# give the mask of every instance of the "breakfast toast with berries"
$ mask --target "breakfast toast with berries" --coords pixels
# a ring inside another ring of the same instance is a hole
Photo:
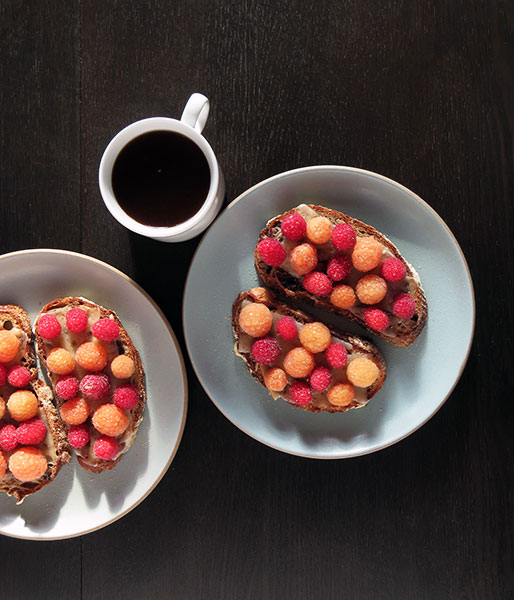
[[[305,302],[322,309],[342,315],[359,324],[375,335],[396,346],[407,347],[415,341],[425,326],[428,317],[427,302],[418,274],[388,239],[371,226],[337,211],[320,206],[303,204],[270,220],[260,234],[255,253],[255,265],[259,276],[264,284],[276,292],[294,301]]]
[[[0,489],[8,494],[14,496],[20,504],[25,497],[38,491],[50,483],[56,476],[63,465],[68,463],[71,458],[64,425],[54,404],[51,389],[39,380],[32,339],[32,331],[29,317],[23,309],[14,305],[0,305]]]
[[[232,307],[232,325],[235,338],[235,353],[243,359],[251,375],[265,387],[274,399],[281,398],[292,405],[313,412],[344,412],[350,409],[363,407],[381,389],[386,377],[386,365],[379,351],[372,343],[355,335],[343,334],[322,324],[306,313],[281,302],[266,288],[258,287],[239,294]]]
[[[76,297],[55,299],[44,307],[37,318],[35,329],[38,356],[48,372],[55,394],[61,417],[68,431],[68,439],[77,456],[78,462],[84,469],[96,473],[112,469],[132,445],[143,418],[146,397],[144,369],[138,352],[116,313],[84,298]]]

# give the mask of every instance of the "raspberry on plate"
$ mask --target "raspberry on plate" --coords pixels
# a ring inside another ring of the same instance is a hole
[[[347,369],[347,377],[350,382],[357,387],[365,388],[370,386],[375,382],[379,375],[379,370],[376,364],[370,359],[363,357],[357,357],[349,362]]]
[[[251,355],[253,360],[259,364],[270,365],[277,360],[280,353],[280,348],[277,340],[271,337],[267,337],[254,342],[251,349]]]
[[[120,385],[118,388],[116,388],[113,394],[113,401],[115,405],[123,409],[130,410],[136,407],[139,401],[139,393],[136,387],[129,383]]]
[[[106,318],[101,318],[93,324],[91,329],[93,336],[102,341],[111,342],[115,340],[119,337],[120,331],[118,323],[114,319]]]
[[[267,238],[260,241],[257,246],[257,252],[260,258],[269,266],[277,267],[285,260],[287,254],[285,248],[276,240],[269,238]]]
[[[348,383],[341,383],[335,385],[327,391],[327,397],[330,403],[336,406],[348,406],[353,400],[355,395],[353,386]]]
[[[328,348],[332,340],[330,331],[327,326],[320,322],[306,323],[300,331],[299,338],[301,343],[304,348],[313,353],[317,353],[322,352]]]
[[[383,311],[377,308],[368,308],[363,311],[363,316],[365,321],[368,326],[376,331],[383,331],[387,329],[390,323],[388,315]]]
[[[309,378],[309,382],[311,387],[313,391],[318,392],[322,392],[327,389],[331,382],[332,376],[330,371],[328,368],[321,366],[317,366],[311,373]]]
[[[88,322],[88,316],[85,310],[77,307],[73,307],[68,310],[66,314],[66,325],[69,331],[73,333],[79,333],[83,332],[87,328]]]
[[[89,427],[86,423],[79,425],[75,425],[70,428],[68,435],[68,440],[70,444],[73,448],[81,448],[87,444],[90,439],[90,434]]]
[[[332,231],[332,244],[339,252],[348,252],[352,250],[356,242],[356,236],[355,231],[352,226],[346,223],[340,223],[335,226]]]
[[[361,303],[369,305],[377,304],[383,300],[387,292],[387,283],[383,278],[373,274],[369,274],[364,276],[357,282],[355,292]]]
[[[109,394],[110,390],[110,385],[109,378],[103,373],[99,374],[89,374],[84,376],[80,382],[80,390],[85,397],[91,400],[99,400]]]
[[[268,389],[272,391],[278,392],[283,391],[287,384],[287,378],[286,374],[282,369],[278,368],[273,368],[268,370],[264,376],[265,384]]]
[[[17,430],[17,435],[18,443],[22,445],[37,445],[41,443],[45,437],[47,428],[43,420],[37,418],[33,418],[21,424]]]
[[[77,395],[79,388],[79,382],[76,377],[71,375],[61,376],[57,382],[55,386],[55,390],[58,396],[64,400],[69,400],[73,398]]]
[[[18,443],[17,434],[17,430],[15,426],[11,424],[9,424],[0,428],[0,449],[8,452],[13,450],[17,447]]]
[[[111,437],[116,437],[122,434],[127,429],[129,422],[127,416],[121,408],[113,404],[104,404],[97,408],[92,418],[93,426],[102,434]]]
[[[17,479],[22,482],[34,481],[43,476],[47,469],[48,463],[46,458],[40,449],[30,446],[26,446],[15,451],[9,458],[9,468],[13,476]]]
[[[10,331],[6,330],[0,330],[0,363],[5,363],[9,362],[15,358],[18,352],[20,344],[20,340]]]
[[[20,390],[11,394],[7,403],[7,407],[13,419],[19,422],[26,421],[36,416],[38,409],[38,402],[37,398],[33,392],[26,390]]]
[[[240,312],[239,319],[239,324],[243,331],[252,337],[263,337],[269,332],[272,326],[272,315],[270,310],[265,304],[258,302],[254,302],[244,305]]]
[[[333,343],[326,349],[325,356],[327,361],[330,367],[334,369],[342,368],[346,366],[348,354],[346,349],[344,345],[340,343]]]
[[[281,224],[281,231],[284,237],[292,241],[298,241],[303,238],[306,234],[307,226],[306,222],[302,215],[294,213],[289,215],[284,218]]]
[[[119,451],[119,446],[117,441],[114,437],[110,437],[106,435],[99,437],[95,444],[94,443],[93,451],[96,457],[102,460],[113,460]]]
[[[297,325],[295,321],[292,317],[288,316],[282,316],[277,320],[276,325],[276,329],[277,333],[282,339],[287,341],[291,341],[296,338],[298,334],[298,330]]]
[[[310,388],[308,384],[302,381],[296,381],[291,384],[289,391],[292,401],[296,404],[300,406],[306,405],[310,403],[312,399],[312,393]]]
[[[75,360],[71,354],[64,348],[54,348],[49,353],[46,360],[48,369],[53,373],[59,375],[68,375],[75,369]]]
[[[325,244],[330,240],[332,232],[332,224],[326,217],[318,216],[319,217],[314,217],[307,222],[307,232],[306,230],[307,238],[313,243],[319,245]]]
[[[342,281],[349,275],[352,270],[352,263],[350,257],[346,255],[341,255],[333,257],[328,263],[327,268],[327,273],[328,277],[334,281]]]
[[[306,291],[313,295],[318,296],[328,296],[332,290],[332,284],[328,276],[323,273],[315,271],[308,274],[304,276],[303,281],[303,285]]]
[[[381,272],[384,279],[390,282],[394,282],[399,281],[405,277],[406,273],[406,266],[399,258],[391,257],[384,260],[381,266]]]
[[[378,241],[371,237],[367,236],[359,239],[356,243],[352,253],[352,263],[356,269],[362,272],[370,271],[378,266],[382,260],[383,250],[382,246]]]
[[[118,379],[129,379],[134,373],[135,369],[135,365],[133,359],[126,355],[122,354],[114,358],[111,363],[111,371],[114,376]]]
[[[318,260],[317,251],[313,245],[309,243],[304,243],[294,247],[290,252],[289,259],[292,267],[296,274],[300,276],[305,275],[310,272],[316,267]]]
[[[312,353],[302,347],[295,347],[286,354],[283,364],[285,370],[291,377],[298,378],[303,378],[308,376],[315,366],[315,362]]]
[[[77,397],[65,402],[60,408],[61,417],[66,424],[73,425],[78,425],[83,423],[87,420],[90,411],[88,403],[82,398]]]
[[[75,359],[78,365],[89,371],[101,371],[107,364],[107,353],[104,347],[100,344],[96,342],[85,342],[79,346],[76,352]]]
[[[56,316],[52,314],[44,314],[39,317],[37,324],[37,330],[40,336],[46,339],[51,340],[56,338],[61,332],[61,326]]]
[[[9,384],[16,388],[20,388],[24,387],[28,385],[31,379],[31,375],[29,371],[26,367],[20,365],[11,368],[8,375],[8,380]]]
[[[414,298],[407,293],[404,292],[399,294],[393,301],[393,311],[394,315],[401,319],[411,319],[416,311],[416,304]]]
[[[344,309],[348,309],[354,306],[356,301],[355,292],[350,286],[346,285],[339,285],[334,287],[330,295],[330,302],[338,308]]]

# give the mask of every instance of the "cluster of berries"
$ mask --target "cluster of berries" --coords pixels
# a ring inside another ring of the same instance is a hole
[[[288,384],[288,376],[294,380],[290,383],[289,392],[292,401],[299,405],[309,404],[312,400],[312,392],[326,392],[330,403],[340,406],[347,406],[353,401],[355,394],[354,386],[366,388],[375,382],[379,374],[378,368],[374,362],[364,357],[357,357],[349,361],[346,348],[342,343],[334,342],[327,326],[320,322],[308,323],[300,327],[291,316],[282,316],[275,323],[276,337],[270,335],[273,325],[273,317],[269,308],[261,303],[248,303],[241,310],[239,317],[239,324],[242,330],[249,335],[256,338],[251,347],[251,357],[256,363],[269,367],[264,376],[266,387],[273,392],[282,392]],[[334,370],[346,368],[346,377],[349,382],[332,384]],[[297,339],[299,344],[288,351],[278,367],[278,363],[282,353],[280,341],[290,343]]]
[[[383,260],[383,247],[376,239],[370,236],[357,237],[354,229],[350,224],[342,223],[333,226],[329,219],[321,216],[313,217],[307,221],[298,213],[292,213],[285,217],[281,224],[281,233],[288,241],[301,242],[306,236],[307,240],[294,246],[290,251],[288,256],[285,248],[278,240],[270,238],[262,239],[256,248],[259,256],[268,266],[279,267],[288,258],[291,267],[298,277],[302,277],[302,283],[305,290],[314,296],[327,297],[333,305],[341,309],[351,309],[358,301],[367,307],[363,310],[363,318],[371,329],[382,331],[389,327],[390,321],[388,314],[383,310],[373,306],[385,299],[388,289],[388,283],[401,281],[406,276],[406,264],[396,257],[389,257]],[[393,299],[391,310],[393,314],[400,319],[410,319],[414,315],[416,308],[414,299],[407,292],[402,292]],[[328,261],[325,273],[321,268],[318,255],[318,247],[330,243],[336,252]],[[348,277],[353,269],[362,273],[368,273],[359,279],[354,289],[349,285],[340,283]],[[380,275],[369,273],[380,267]]]

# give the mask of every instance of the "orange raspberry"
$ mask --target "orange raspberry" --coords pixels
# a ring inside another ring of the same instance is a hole
[[[7,403],[7,407],[13,419],[20,422],[29,420],[38,414],[38,400],[34,393],[27,390],[20,390],[11,394]]]
[[[299,333],[299,338],[303,347],[313,353],[323,352],[331,344],[331,333],[327,326],[319,322],[305,324],[301,329]]]
[[[119,379],[126,379],[130,378],[133,374],[135,369],[134,361],[130,357],[126,355],[119,355],[112,360],[111,366],[111,370],[114,376]]]
[[[104,404],[97,409],[93,415],[92,420],[94,427],[101,433],[110,437],[116,437],[122,434],[128,427],[128,417],[121,408],[113,404]]]
[[[363,277],[357,282],[356,291],[357,296],[363,304],[373,305],[383,300],[387,292],[387,284],[385,280],[377,275],[369,274]]]
[[[358,271],[366,272],[376,268],[381,263],[382,257],[382,246],[378,241],[371,237],[361,237],[356,243],[351,256],[353,265]]]
[[[286,372],[291,376],[297,378],[303,378],[308,376],[314,367],[315,363],[312,353],[302,347],[295,347],[286,354],[283,365]]]
[[[1,450],[0,452],[0,480],[2,480],[5,475],[7,468],[7,460],[5,455]]]
[[[268,307],[261,303],[256,302],[245,305],[242,309],[239,316],[239,324],[245,333],[253,337],[263,337],[269,332],[272,326],[272,314]]]
[[[18,352],[20,344],[20,340],[10,331],[4,330],[0,330],[0,363],[5,363],[9,362],[15,358]]]
[[[314,217],[308,221],[306,233],[308,239],[312,242],[319,245],[327,243],[331,239],[332,231],[332,226],[328,218],[321,217]]]
[[[85,400],[80,397],[76,397],[65,402],[60,408],[60,413],[63,421],[70,425],[79,425],[85,422],[89,415],[89,406]]]
[[[355,395],[353,385],[346,383],[341,383],[333,386],[327,392],[327,397],[330,403],[336,406],[346,406],[350,404],[353,400]]]
[[[47,359],[47,368],[53,373],[60,375],[68,375],[75,369],[75,361],[72,355],[68,351],[63,348],[55,348],[49,352]]]
[[[105,368],[107,361],[107,353],[104,347],[100,344],[96,342],[87,342],[80,345],[76,352],[75,359],[78,365],[89,371],[100,371]]]
[[[354,290],[350,286],[346,285],[339,285],[334,288],[331,293],[330,298],[331,303],[335,306],[342,309],[346,309],[350,308],[354,306],[356,300]]]
[[[287,384],[287,378],[286,374],[283,369],[277,368],[273,368],[268,370],[264,377],[266,386],[269,390],[277,392],[283,391]]]
[[[5,407],[6,407],[4,399],[1,396],[0,398],[0,420],[4,417],[5,413]]]
[[[297,275],[302,276],[313,270],[316,266],[318,261],[317,252],[314,246],[308,243],[303,243],[293,248],[290,253],[289,256],[290,263]]]
[[[43,476],[47,469],[48,464],[47,460],[42,451],[37,448],[30,446],[26,446],[17,450],[10,456],[9,463],[9,468],[13,476],[17,479],[22,482],[34,481]]]
[[[365,388],[370,386],[375,382],[379,375],[379,370],[376,364],[368,358],[362,357],[357,357],[349,362],[347,369],[347,377],[350,382],[357,387]]]

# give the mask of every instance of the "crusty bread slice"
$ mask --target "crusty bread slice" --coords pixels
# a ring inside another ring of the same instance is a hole
[[[5,366],[9,367],[19,364],[25,366],[31,374],[31,381],[28,387],[37,395],[39,406],[39,417],[47,424],[47,434],[42,443],[38,446],[46,455],[48,462],[48,467],[45,473],[38,481],[21,483],[8,470],[5,476],[0,482],[0,490],[18,499],[18,504],[22,502],[25,497],[38,491],[50,483],[56,476],[63,465],[68,463],[71,457],[65,427],[54,404],[51,389],[38,379],[38,374],[34,352],[30,320],[26,312],[20,307],[13,305],[0,305],[0,329],[15,331],[21,342],[18,356]],[[0,393],[6,402],[9,394],[16,390],[7,383],[0,389]],[[10,422],[7,411],[0,424],[1,426]],[[11,454],[6,452],[7,457]]]
[[[139,353],[115,312],[84,298],[78,297],[67,297],[54,300],[43,307],[38,318],[43,314],[50,313],[61,315],[62,326],[65,322],[64,312],[73,307],[81,308],[87,311],[90,319],[86,332],[79,334],[69,334],[75,338],[72,345],[76,348],[80,343],[93,340],[91,329],[91,324],[100,317],[114,319],[118,324],[120,331],[119,338],[114,342],[110,342],[108,352],[111,356],[109,363],[104,371],[111,379],[111,394],[117,384],[130,382],[137,388],[139,395],[139,402],[134,408],[126,412],[129,418],[129,425],[127,429],[118,439],[120,451],[117,457],[112,460],[102,460],[96,457],[93,452],[93,442],[100,434],[90,425],[92,437],[90,442],[82,448],[74,450],[80,465],[86,470],[96,473],[113,469],[133,443],[140,425],[143,419],[143,413],[146,401],[145,375]],[[112,356],[119,354],[126,354],[134,361],[135,369],[132,379],[117,382],[110,372],[109,367]],[[38,355],[42,364],[47,368],[48,376],[54,387],[60,377],[48,371],[46,359],[50,350],[62,340],[62,334],[57,340],[49,341],[42,338],[37,332],[37,321],[35,331]],[[77,365],[75,372],[79,379],[87,372]],[[64,403],[56,393],[56,399],[59,407]],[[97,405],[105,403],[103,398]],[[96,406],[92,406],[91,415]]]
[[[300,279],[280,267],[270,267],[262,261],[256,250],[254,254],[256,270],[263,283],[276,292],[294,301],[309,303],[314,306],[343,316],[357,323],[374,335],[396,346],[407,347],[415,341],[425,326],[428,317],[427,302],[419,277],[415,270],[402,256],[397,248],[386,237],[371,226],[364,223],[343,213],[317,205],[308,205],[308,207],[320,216],[328,218],[334,226],[339,223],[348,223],[355,229],[357,238],[364,236],[372,236],[393,256],[399,259],[405,264],[407,271],[408,291],[414,298],[416,305],[415,315],[410,320],[400,320],[393,317],[392,322],[396,321],[390,329],[382,332],[371,329],[357,312],[350,310],[346,310],[335,307],[328,299],[312,295],[304,289]],[[272,238],[284,243],[284,238],[281,231],[281,223],[284,217],[298,210],[294,208],[270,220],[260,234],[259,241],[265,238]]]
[[[333,328],[329,328],[333,337],[347,345],[349,360],[353,359],[352,354],[366,357],[373,361],[379,369],[379,375],[376,381],[368,388],[361,390],[364,396],[356,397],[348,406],[336,406],[329,403],[326,394],[314,394],[315,401],[303,406],[299,406],[290,400],[287,393],[282,392],[274,393],[270,392],[273,398],[282,398],[294,406],[312,412],[344,412],[353,408],[359,408],[365,405],[381,388],[386,378],[386,364],[379,350],[369,341],[357,336],[342,333]],[[289,305],[279,301],[275,295],[265,288],[258,287],[239,294],[232,307],[232,326],[235,338],[234,352],[243,359],[249,372],[259,383],[265,387],[264,374],[260,365],[254,362],[248,349],[242,349],[241,340],[245,335],[239,324],[239,315],[245,302],[257,302],[265,304],[272,312],[292,317],[297,323],[302,324],[314,322],[314,318],[301,310],[293,308]]]

